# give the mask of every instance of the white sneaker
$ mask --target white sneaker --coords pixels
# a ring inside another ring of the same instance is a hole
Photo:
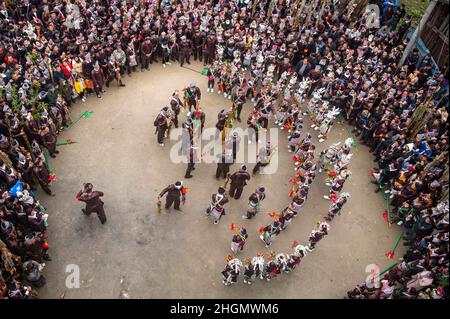
[[[254,102],[255,101],[253,97],[251,100],[251,102]]]
[[[319,139],[320,144],[321,143],[325,141],[322,137],[321,139]]]
[[[210,90],[211,89],[207,88],[207,92],[210,92]]]
[[[168,62],[165,64],[170,65],[171,65],[171,62]]]
[[[323,197],[328,200],[330,200],[329,196],[325,195]]]
[[[223,94],[224,98],[227,98],[227,94],[225,93]]]
[[[248,217],[244,215],[241,217],[244,219],[248,219]]]
[[[248,140],[248,144],[251,144],[253,142],[250,140]]]
[[[211,90],[212,94],[214,91],[213,87]]]
[[[230,96],[229,94],[228,99],[231,100],[231,95]]]
[[[163,64],[163,68],[166,68],[166,66],[167,65]]]
[[[164,143],[159,144],[162,148],[164,145]]]

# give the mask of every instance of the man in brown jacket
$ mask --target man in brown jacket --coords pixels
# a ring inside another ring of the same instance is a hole
[[[50,130],[48,126],[45,126],[40,132],[41,137],[43,144],[47,149],[49,151],[49,155],[53,158],[57,157],[54,155],[59,153],[60,152],[56,149],[57,139],[57,135]]]
[[[212,32],[205,38],[203,46],[203,51],[204,65],[208,65],[212,63],[213,62],[215,53],[217,40],[214,32]]]
[[[151,41],[150,37],[147,37],[143,42],[140,47],[141,68],[141,73],[142,71],[143,73],[144,69],[149,70],[149,66],[153,52],[154,52],[154,48]]]
[[[190,59],[192,48],[192,41],[186,38],[187,37],[183,35],[181,38],[181,41],[179,45],[180,49],[180,67],[181,65],[181,68],[186,60],[186,63],[190,64]]]
[[[105,83],[103,72],[101,69],[99,64],[97,63],[96,63],[91,73],[91,77],[93,82],[95,92],[98,98],[101,98],[101,94],[99,93],[103,93],[105,92],[103,89],[104,81]]]
[[[92,213],[97,213],[98,217],[102,224],[106,223],[106,217],[105,212],[103,206],[104,204],[100,197],[104,196],[104,193],[100,191],[93,191],[93,185],[90,183],[85,183],[83,186],[83,190],[79,191],[76,197],[77,200],[82,201],[86,203],[86,208],[81,210],[85,215],[89,215]]]
[[[193,36],[193,54],[194,60],[199,60],[201,63],[202,61],[203,45],[205,38],[204,34],[199,30],[196,30],[196,31]]]
[[[174,204],[174,209],[180,211],[181,211],[180,207],[180,203],[185,201],[185,194],[186,192],[182,181],[177,181],[175,184],[171,184],[164,189],[159,195],[157,199],[159,201],[167,192],[165,208],[168,209]]]
[[[250,175],[247,171],[247,169],[246,165],[241,165],[240,169],[236,172],[229,176],[231,183],[229,193],[230,197],[231,197],[235,199],[239,199],[243,191],[245,185],[247,185],[246,181],[250,179]]]
[[[48,195],[53,196],[52,192],[49,187],[50,179],[50,172],[48,168],[45,164],[43,159],[41,158],[36,158],[33,168],[33,172],[41,187]]]

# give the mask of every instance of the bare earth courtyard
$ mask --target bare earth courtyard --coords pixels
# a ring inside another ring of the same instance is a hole
[[[389,227],[381,215],[386,205],[381,195],[373,192],[374,188],[369,179],[369,173],[373,163],[367,148],[361,144],[352,149],[353,157],[350,164],[351,176],[343,188],[352,195],[341,214],[332,222],[330,233],[317,245],[317,249],[303,258],[299,267],[289,275],[283,274],[269,282],[258,281],[251,286],[240,283],[231,287],[222,286],[220,273],[225,265],[232,235],[229,225],[235,223],[246,227],[250,235],[240,259],[252,257],[258,252],[268,252],[258,235],[258,228],[271,222],[267,212],[278,211],[289,203],[289,180],[293,172],[291,154],[287,152],[286,132],[280,131],[278,143],[279,168],[275,175],[258,175],[251,179],[239,201],[232,200],[226,206],[227,213],[216,226],[203,214],[211,195],[224,182],[214,179],[216,164],[197,164],[191,180],[184,180],[189,190],[182,213],[174,211],[158,213],[155,200],[160,191],[169,184],[182,179],[187,165],[171,163],[169,156],[170,147],[175,141],[167,141],[164,148],[157,145],[153,122],[161,108],[169,103],[171,93],[196,81],[202,92],[201,106],[206,113],[206,127],[214,127],[220,109],[231,107],[231,102],[216,93],[206,93],[206,77],[189,69],[173,64],[164,69],[160,64],[152,64],[149,72],[137,72],[124,79],[127,87],[118,89],[114,85],[99,99],[92,97],[85,104],[79,102],[72,107],[72,119],[85,111],[94,111],[90,119],[83,119],[71,129],[60,136],[60,140],[70,138],[78,143],[59,147],[60,155],[49,163],[58,176],[52,187],[56,197],[49,197],[40,192],[39,197],[50,213],[49,225],[51,262],[47,263],[45,274],[49,282],[40,292],[41,298],[59,298],[63,292],[66,298],[119,298],[124,291],[132,298],[343,298],[349,289],[364,281],[368,275],[365,271],[367,264],[378,264],[382,269],[393,262],[385,256],[401,230],[396,226]],[[307,244],[308,235],[328,209],[330,203],[322,198],[328,188],[324,185],[325,173],[319,173],[300,215],[276,239],[270,251],[290,253],[292,239]],[[105,210],[109,221],[102,226],[96,216],[85,217],[81,212],[82,205],[73,198],[84,182],[92,182],[95,188],[104,192]],[[259,185],[265,185],[267,197],[262,206],[262,211],[253,220],[245,221],[240,217],[246,211],[248,195]],[[316,154],[328,145],[344,140],[349,136],[344,125],[334,125],[329,140],[323,143],[316,142]],[[81,288],[71,289],[66,288],[66,267],[69,263],[80,266]],[[234,124],[245,128],[250,106],[246,106],[242,114],[243,122]],[[193,63],[189,67],[198,71],[202,70],[202,64]],[[403,255],[403,247],[399,247],[395,258]],[[231,166],[231,173],[238,169],[239,164]],[[184,120],[186,113],[182,113],[179,120]],[[307,124],[304,131],[312,131]]]

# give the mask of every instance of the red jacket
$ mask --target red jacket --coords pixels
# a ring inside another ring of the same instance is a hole
[[[72,64],[70,62],[66,62],[67,66],[61,63],[61,65],[60,63],[61,69],[68,79],[71,75],[71,71],[73,68]]]

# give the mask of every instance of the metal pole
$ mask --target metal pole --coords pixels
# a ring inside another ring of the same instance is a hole
[[[302,0],[300,7],[297,12],[295,18],[293,25],[295,27],[293,28],[297,28],[301,20],[301,15],[306,2],[306,0]],[[296,8],[298,4],[298,0],[297,0],[295,4],[295,6]]]
[[[311,0],[309,5],[309,9],[305,24],[307,26],[309,25],[311,18],[312,14],[316,7],[316,3],[313,1],[315,0]]]
[[[397,68],[401,68],[404,64],[406,60],[406,59],[413,48],[417,40],[420,36],[430,16],[438,1],[439,0],[433,0],[429,5],[424,14],[419,24],[405,49],[402,57],[398,64]]]
[[[319,14],[316,21],[315,28],[316,26],[316,29],[319,24],[323,14],[324,10],[325,7],[328,1],[329,0],[323,0],[322,6],[321,6]]]

